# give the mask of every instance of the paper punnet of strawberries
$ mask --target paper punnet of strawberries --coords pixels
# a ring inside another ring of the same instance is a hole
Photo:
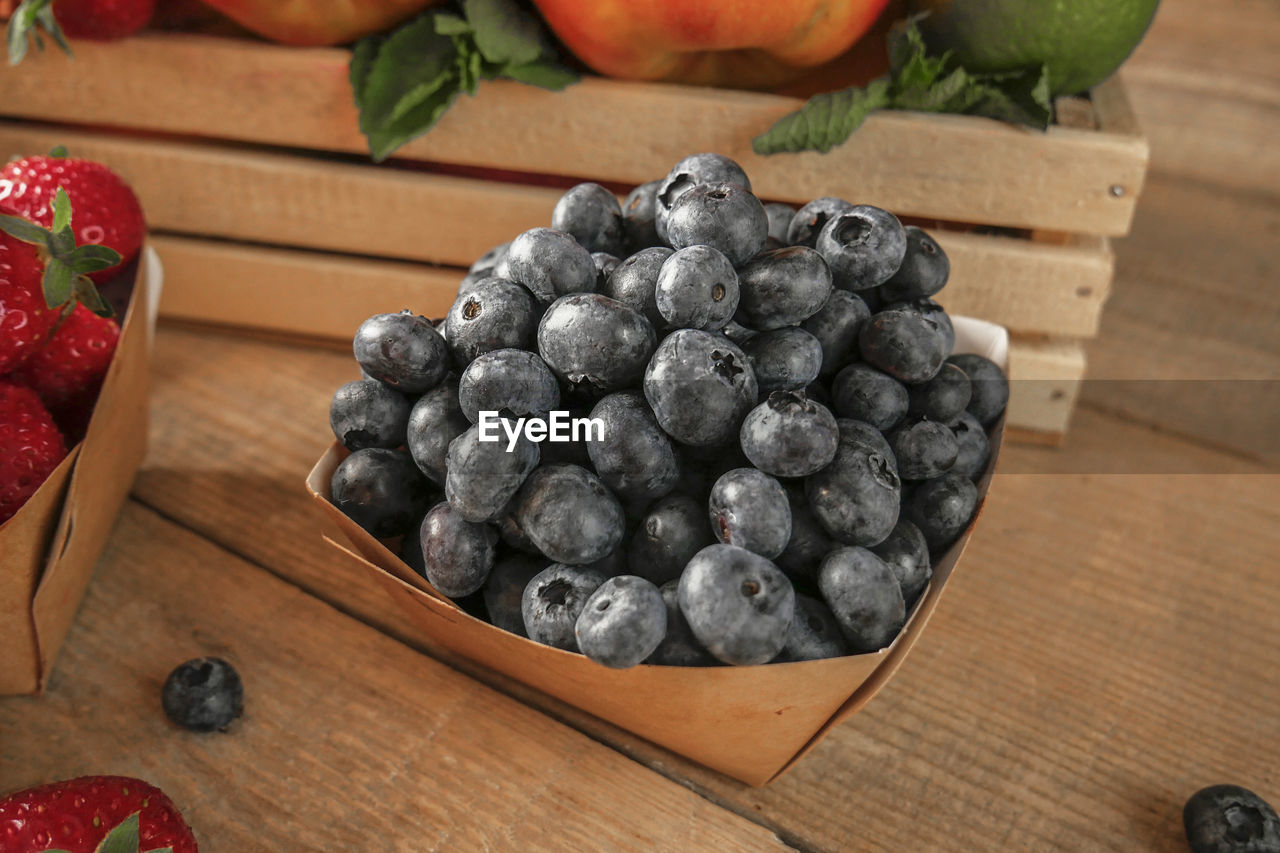
[[[97,285],[107,285],[138,255],[146,229],[140,203],[127,185],[105,165],[67,157],[60,150],[48,155],[17,159],[0,168],[0,526],[13,517],[86,433],[101,385],[114,355],[120,332],[113,307],[100,293]]]

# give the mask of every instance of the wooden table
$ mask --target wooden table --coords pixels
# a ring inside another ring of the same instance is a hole
[[[1280,14],[1270,0],[1204,5],[1166,0],[1151,37],[1125,72],[1154,148],[1152,172],[1132,237],[1119,244],[1119,277],[1102,336],[1090,353],[1096,376],[1259,380],[1251,411],[1224,424],[1221,410],[1172,419],[1187,396],[1175,383],[1088,385],[1066,449],[1008,448],[980,528],[942,606],[901,672],[866,710],[834,733],[794,772],[766,789],[749,789],[561,707],[545,715],[406,646],[403,617],[320,542],[301,479],[327,443],[327,395],[356,371],[345,353],[164,325],[157,340],[151,451],[43,698],[0,699],[0,791],[94,771],[143,775],[172,792],[208,851],[536,849],[1182,850],[1180,809],[1188,795],[1205,784],[1236,781],[1280,803],[1280,478],[1277,473],[1280,290],[1275,288],[1280,238],[1280,71],[1273,62]],[[247,715],[229,734],[201,736],[174,730],[159,713],[159,684],[177,661],[214,653],[235,661],[248,685]]]

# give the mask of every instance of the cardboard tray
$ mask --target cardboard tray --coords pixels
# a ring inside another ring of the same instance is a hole
[[[116,354],[106,376],[87,434],[20,511],[0,527],[0,650],[0,695],[39,693],[47,683],[54,661],[147,449],[149,365],[162,271],[154,249],[144,246]]]
[[[306,484],[319,509],[354,550],[325,537],[337,550],[366,569],[371,581],[380,584],[417,625],[422,643],[497,672],[605,720],[618,727],[750,785],[765,785],[792,767],[831,730],[866,705],[898,669],[930,619],[978,521],[999,454],[1004,424],[1003,417],[992,433],[992,462],[979,484],[979,507],[968,529],[934,566],[933,577],[894,643],[879,652],[825,660],[743,667],[688,668],[642,665],[620,671],[603,667],[578,654],[545,646],[507,632],[467,614],[406,565],[396,554],[345,516],[329,500],[329,481],[347,451],[334,443],[309,474]],[[1001,326],[956,316],[957,352],[980,353],[1005,366],[1009,339]]]

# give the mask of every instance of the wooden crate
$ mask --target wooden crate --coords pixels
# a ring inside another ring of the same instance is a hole
[[[287,48],[236,39],[180,34],[148,34],[117,44],[78,44],[74,62],[50,51],[0,75],[0,152],[29,152],[65,144],[76,154],[109,162],[135,186],[147,210],[169,278],[162,307],[164,316],[326,338],[349,338],[357,317],[408,306],[433,316],[445,313],[463,268],[483,251],[529,227],[546,224],[561,189],[579,180],[599,180],[617,188],[661,177],[676,160],[693,151],[719,151],[742,162],[762,198],[797,203],[826,194],[874,204],[928,224],[952,259],[953,278],[940,299],[949,310],[999,322],[1011,330],[1010,372],[1017,382],[1009,420],[1012,436],[1053,442],[1064,433],[1085,366],[1081,341],[1096,334],[1114,271],[1109,239],[1128,232],[1145,175],[1148,151],[1118,78],[1096,89],[1091,98],[1061,101],[1058,125],[1041,134],[977,118],[890,112],[873,115],[847,143],[828,154],[755,156],[750,138],[801,103],[785,96],[588,78],[559,94],[504,81],[485,83],[478,98],[461,98],[432,132],[402,148],[393,162],[376,166],[367,159],[348,88],[346,50]]]

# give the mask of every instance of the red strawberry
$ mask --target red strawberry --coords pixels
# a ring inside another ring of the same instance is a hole
[[[89,274],[91,279],[99,283],[107,281],[136,256],[145,235],[146,227],[139,201],[127,184],[105,165],[92,161],[55,156],[38,155],[14,160],[0,169],[0,209],[50,229],[53,221],[52,204],[59,188],[66,190],[75,212],[72,228],[78,243],[104,245],[121,254],[121,264]]]
[[[66,456],[67,452],[64,440],[53,419],[32,389],[0,380],[0,525],[8,520],[21,508]]]
[[[87,776],[40,786],[13,794],[0,801],[0,849],[7,853],[41,853],[52,848],[73,853],[93,853],[110,833],[114,843],[124,842],[121,849],[150,851],[168,847],[175,853],[197,853],[198,847],[191,830],[169,797],[157,788],[139,779],[117,776]],[[101,845],[102,849],[118,849],[110,845]]]
[[[49,339],[12,377],[36,391],[45,405],[68,434],[70,441],[78,440],[80,436],[71,423],[79,412],[90,413],[111,361],[120,335],[120,328],[114,319],[97,316],[79,303],[67,318],[58,325]]]
[[[12,372],[35,353],[50,334],[58,319],[59,311],[48,307],[42,291],[42,280],[45,270],[36,246],[19,240],[0,230],[0,376]]]

